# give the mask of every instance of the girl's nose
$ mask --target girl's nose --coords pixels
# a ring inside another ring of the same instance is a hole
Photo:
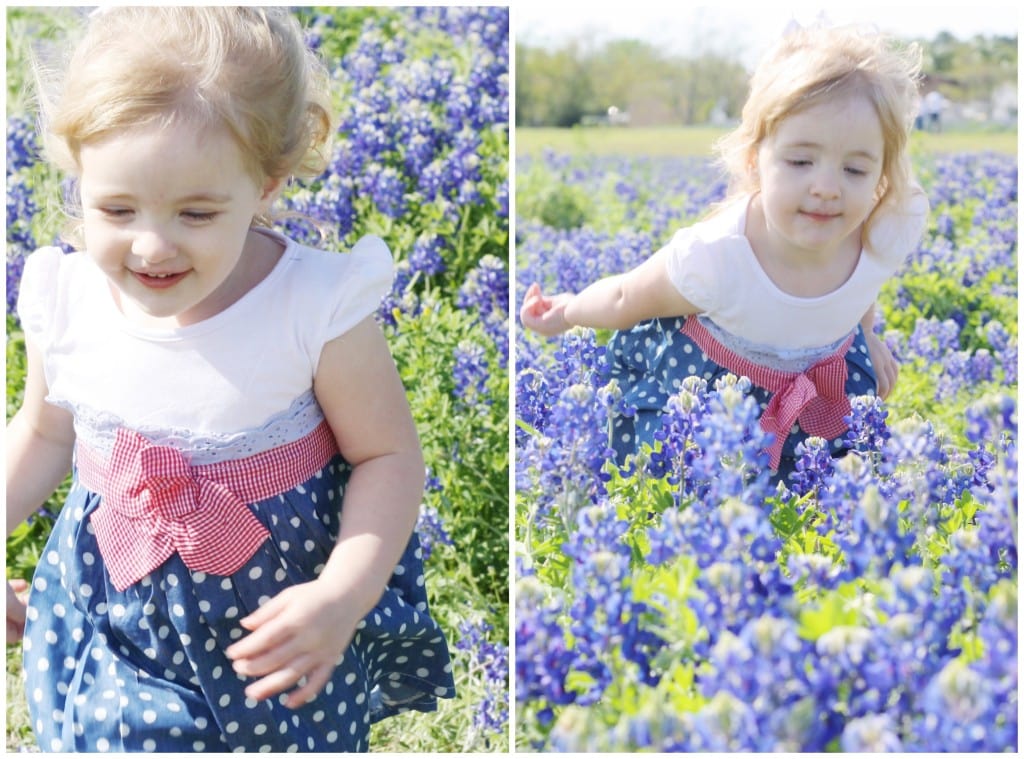
[[[149,264],[157,263],[172,258],[176,255],[176,247],[162,231],[156,228],[137,231],[132,242],[132,253]]]
[[[838,197],[840,190],[840,184],[838,174],[831,168],[823,167],[815,173],[811,189],[814,194],[820,197],[829,199]]]

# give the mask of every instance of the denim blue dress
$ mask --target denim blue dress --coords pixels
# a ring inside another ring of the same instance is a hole
[[[613,446],[619,462],[623,463],[626,456],[637,452],[643,444],[653,445],[668,399],[679,390],[684,379],[691,375],[706,379],[710,388],[719,377],[734,372],[709,358],[699,345],[682,332],[685,317],[645,321],[628,331],[615,332],[608,345],[610,378],[617,380],[622,391],[624,404],[637,408],[634,416],[617,415],[613,422]],[[852,343],[845,355],[847,370],[845,389],[848,396],[876,393],[876,376],[869,357],[862,330],[858,324]],[[808,437],[797,421],[784,442],[776,478],[784,481],[794,469],[797,445]],[[763,409],[768,406],[772,393],[755,384],[751,392]],[[843,437],[839,435],[829,441],[835,456],[844,454]]]
[[[247,563],[228,577],[189,570],[177,554],[130,587],[118,591],[105,567],[90,518],[104,500],[75,480],[34,575],[24,643],[24,665],[32,724],[42,751],[194,752],[201,751],[366,751],[369,724],[399,711],[435,709],[437,699],[455,695],[446,639],[428,611],[420,549],[414,533],[379,602],[361,623],[328,684],[312,702],[294,710],[283,705],[284,695],[256,702],[243,693],[251,680],[236,674],[223,650],[245,633],[238,623],[267,599],[288,587],[314,579],[334,546],[349,467],[339,455],[295,489],[247,506],[271,535]]]

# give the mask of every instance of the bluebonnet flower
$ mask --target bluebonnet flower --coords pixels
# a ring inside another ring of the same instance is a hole
[[[869,714],[849,721],[844,728],[840,740],[840,747],[845,752],[868,752],[872,753],[887,752],[902,752],[904,748],[896,725],[889,714]]]
[[[382,168],[373,166],[366,176],[366,184],[375,204],[380,211],[393,219],[401,218],[405,213],[407,208],[405,196],[406,190],[404,182],[396,169],[389,166]]]
[[[454,390],[458,405],[462,408],[471,408],[482,404],[487,406],[494,401],[487,391],[487,381],[491,372],[485,348],[471,340],[462,340],[455,349],[455,362],[453,370]]]
[[[427,276],[432,276],[442,273],[446,268],[442,253],[446,247],[446,241],[434,233],[422,233],[417,240],[409,256],[409,265],[413,274],[420,273]]]
[[[876,454],[880,452],[885,443],[891,436],[887,426],[888,411],[881,399],[873,395],[856,396],[851,399],[851,415],[844,418],[848,425],[846,441],[848,447],[863,454]]]
[[[503,361],[508,359],[509,293],[509,276],[504,262],[494,255],[487,254],[482,257],[474,268],[469,271],[456,296],[456,305],[461,308],[475,308],[482,319],[485,331],[498,349],[498,354]]]
[[[923,716],[916,725],[915,749],[925,751],[979,752],[1006,749],[1006,744],[1001,742],[995,746],[988,742],[993,733],[1002,732],[991,730],[996,724],[994,717],[998,707],[994,685],[976,669],[958,658],[951,660],[932,680],[925,689],[921,702]]]
[[[418,534],[424,562],[428,561],[433,552],[435,546],[439,544],[453,546],[454,542],[445,528],[444,523],[437,509],[431,506],[422,505],[417,519],[416,530]]]
[[[7,119],[6,148],[7,166],[6,170],[8,176],[18,173],[34,165],[40,158],[40,146],[37,126],[32,119],[19,115],[12,115]]]
[[[520,565],[517,571],[515,636],[516,696],[519,702],[539,701],[547,706],[538,715],[543,722],[554,718],[550,706],[573,703],[577,695],[565,685],[575,658],[559,620],[564,613],[563,603],[557,595],[551,596],[531,571]]]
[[[792,492],[801,495],[813,492],[830,478],[834,471],[834,465],[828,441],[819,437],[811,436],[797,444],[795,451],[797,457],[794,470],[789,476],[789,482]]]
[[[484,697],[474,710],[473,725],[476,731],[484,737],[485,743],[489,742],[489,737],[500,735],[504,730],[509,716],[508,691],[508,647],[502,644],[490,642],[487,634],[493,631],[493,626],[485,622],[466,621],[459,624],[460,637],[455,644],[456,650],[468,652],[470,656],[470,670],[480,670],[485,686]],[[467,746],[472,746],[475,741],[475,736],[467,740]]]

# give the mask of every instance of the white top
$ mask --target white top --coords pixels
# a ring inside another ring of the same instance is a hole
[[[303,246],[269,230],[259,230],[287,246],[277,264],[261,282],[225,310],[199,323],[172,329],[144,329],[129,322],[115,304],[107,278],[86,253],[65,254],[56,247],[41,248],[27,258],[18,299],[18,312],[24,329],[41,351],[49,401],[73,411],[78,438],[102,449],[109,447],[116,426],[128,426],[156,442],[191,451],[194,465],[256,453],[301,437],[317,426],[323,416],[312,395],[312,383],[323,346],[374,312],[391,285],[393,271],[390,251],[380,237],[364,236],[348,254],[330,253]]]
[[[683,297],[700,309],[700,314],[728,333],[756,346],[769,346],[782,354],[831,347],[847,337],[875,300],[883,283],[895,273],[918,243],[927,221],[928,205],[925,195],[917,194],[902,212],[880,209],[871,229],[869,244],[862,249],[855,269],[845,283],[829,293],[818,297],[798,297],[782,291],[762,269],[744,232],[751,195],[739,199],[708,219],[676,233],[666,247],[670,252],[667,265],[670,278]]]

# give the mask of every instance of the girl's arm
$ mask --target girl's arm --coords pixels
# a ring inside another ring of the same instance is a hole
[[[549,298],[541,294],[539,286],[535,283],[528,289],[520,314],[523,325],[543,335],[556,335],[574,326],[620,330],[630,328],[640,322],[653,318],[690,315],[701,311],[681,295],[669,278],[666,261],[669,251],[663,248],[633,270],[597,281],[576,295],[564,293]]]
[[[860,322],[864,334],[870,360],[875,370],[877,381],[877,394],[883,400],[887,398],[893,389],[898,378],[899,366],[887,345],[873,332],[875,309],[876,305],[872,304],[862,318]]]
[[[288,705],[295,707],[307,702],[325,685],[361,619],[375,606],[406,546],[416,522],[424,488],[425,466],[405,391],[381,331],[371,316],[323,348],[313,388],[343,456],[354,467],[346,487],[338,541],[318,580],[285,590],[241,622],[252,634],[227,649],[239,674],[263,678],[248,686],[247,695],[261,700],[284,691],[306,677],[306,682],[289,695]]]
[[[41,356],[30,339],[26,339],[27,371],[22,405],[6,427],[6,537],[43,505],[65,478],[71,467],[72,451],[75,439],[71,413],[45,402],[48,391],[43,374]],[[7,641],[19,639],[24,626],[25,604],[8,585],[7,594]]]

